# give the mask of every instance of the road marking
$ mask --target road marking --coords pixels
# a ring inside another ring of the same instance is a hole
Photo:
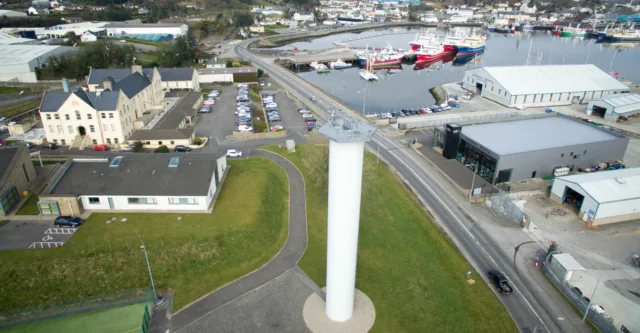
[[[48,228],[44,233],[48,235],[49,234],[72,234],[76,232],[77,228]]]
[[[57,248],[63,246],[64,242],[34,242],[28,247],[29,249],[46,248]]]

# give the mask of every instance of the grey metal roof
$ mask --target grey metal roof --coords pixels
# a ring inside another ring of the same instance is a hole
[[[610,105],[614,107],[614,112],[618,114],[630,113],[634,113],[640,110],[640,94],[625,94],[621,95],[615,95],[606,98],[593,100],[594,101],[601,101]]]
[[[582,144],[615,140],[621,138],[604,130],[583,122],[560,116],[552,117],[486,124],[463,126],[461,136],[473,140],[499,155],[506,155]]]
[[[214,74],[224,74],[247,73],[257,73],[257,68],[253,67],[238,67],[236,68],[216,68],[198,69],[198,73],[201,75]]]
[[[130,24],[116,23],[112,23],[107,26],[107,28],[144,28],[165,27],[181,27],[187,24],[182,23],[160,23],[138,24]]]
[[[111,111],[116,110],[117,105],[118,101],[119,91],[103,91],[99,93],[95,92],[86,92],[86,94],[94,108],[98,111]]]
[[[195,130],[192,128],[185,128],[183,129],[162,129],[140,130],[133,133],[129,140],[132,141],[167,140],[173,140],[190,139]]]
[[[606,91],[629,91],[630,88],[610,75],[593,65],[590,64],[586,65],[559,65],[525,66],[484,67],[481,69],[474,69],[469,71],[479,71],[484,70],[492,77],[512,95],[564,93],[571,92]]]
[[[195,108],[199,106],[194,104],[202,97],[202,94],[198,92],[188,92],[186,96],[180,99],[176,105],[161,119],[157,122],[153,129],[176,129],[185,118],[185,117],[194,116],[195,112]]]
[[[123,79],[117,82],[115,86],[113,86],[113,91],[121,90],[128,98],[132,98],[140,92],[151,84],[150,80],[145,76],[144,76],[136,72],[129,75]]]
[[[88,84],[99,84],[111,77],[116,83],[124,79],[133,73],[133,69],[129,68],[123,69],[91,69],[89,77]],[[151,81],[153,78],[153,68],[143,68],[143,74]]]
[[[57,112],[58,110],[71,94],[70,92],[45,92],[41,105],[40,110],[42,112]]]
[[[189,81],[193,78],[195,69],[191,68],[158,68],[159,73],[162,81]]]
[[[53,188],[49,190],[48,195],[102,195],[147,196],[206,196],[216,165],[216,159],[195,154],[141,154],[125,156],[118,167],[109,167],[110,162],[73,162]],[[169,160],[175,156],[179,156],[181,160],[177,167],[169,167]]]

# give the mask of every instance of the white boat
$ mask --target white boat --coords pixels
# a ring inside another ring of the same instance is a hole
[[[378,76],[372,72],[374,71],[373,70],[372,61],[366,61],[365,65],[365,69],[361,70],[359,73],[362,78],[368,81],[378,80]],[[372,57],[368,54],[368,58]]]
[[[316,70],[322,67],[323,66],[327,67],[326,66],[326,65],[316,62],[318,61],[314,61],[310,63],[310,67],[314,70]]]
[[[345,62],[340,59],[335,60],[337,61],[331,62],[329,63],[329,67],[332,69],[341,69],[350,68],[353,66],[350,64]]]

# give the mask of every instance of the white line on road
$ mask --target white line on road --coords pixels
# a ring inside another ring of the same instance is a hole
[[[49,228],[43,233],[46,234],[73,234],[78,229],[74,228]]]

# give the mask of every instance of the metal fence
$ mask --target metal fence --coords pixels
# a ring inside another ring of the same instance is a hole
[[[542,271],[553,283],[579,311],[582,317],[589,306],[589,301],[572,288],[572,287],[569,283],[562,280],[562,278],[558,277],[549,264],[549,260],[551,256],[546,254],[546,252],[542,251],[538,253],[539,259],[542,264]],[[592,322],[601,333],[619,333],[620,331],[613,324],[611,317],[603,315],[592,309],[591,308],[588,312],[587,318]]]
[[[494,213],[504,219],[511,222],[522,224],[525,220],[525,215],[523,211],[516,205],[513,202],[503,190],[499,190],[498,194],[494,196],[491,202],[491,207]]]
[[[121,292],[76,299],[66,302],[49,304],[45,304],[35,307],[8,312],[0,313],[0,329],[12,327],[72,315],[104,310],[135,304],[147,303],[152,305],[153,299],[153,293],[151,288],[127,290]]]
[[[477,124],[491,122],[499,122],[530,119],[550,117],[555,116],[554,114],[524,114],[514,111],[503,112],[477,115],[473,112],[463,113],[455,113],[449,118],[429,119],[434,116],[427,115],[412,117],[398,119],[398,129],[414,129],[444,125],[451,123],[455,123],[461,125]]]

